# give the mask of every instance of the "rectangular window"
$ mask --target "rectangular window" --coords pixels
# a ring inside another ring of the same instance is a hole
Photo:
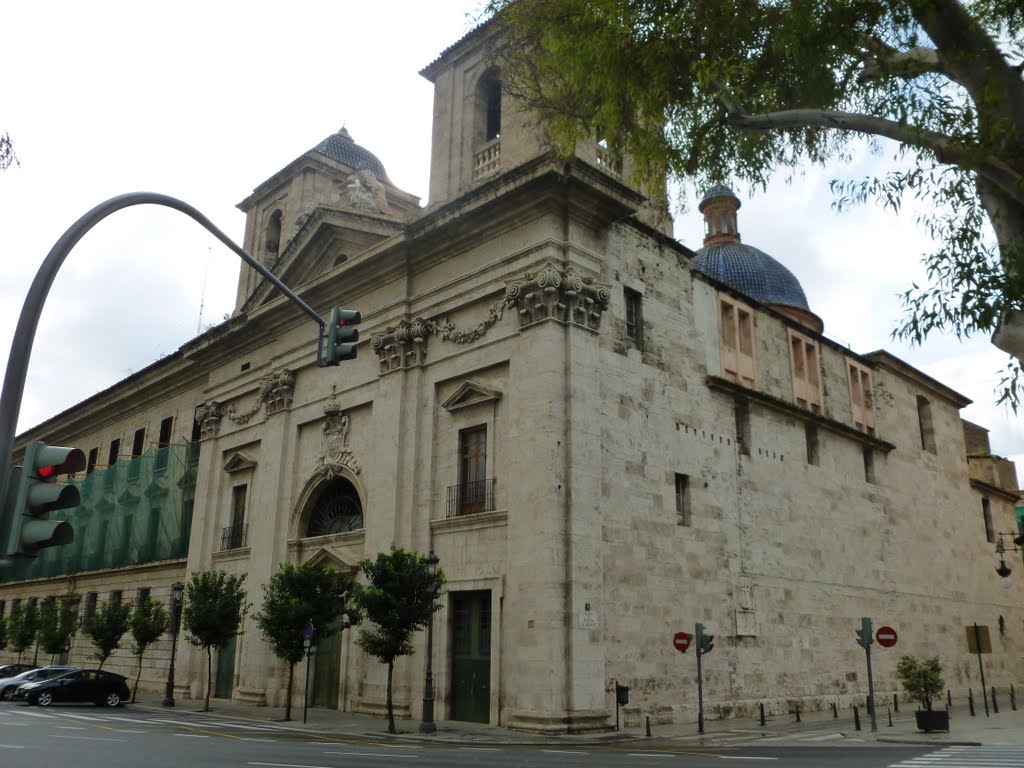
[[[89,452],[87,462],[86,474],[88,475],[92,473],[98,460],[98,448],[94,447]]]
[[[112,466],[117,462],[120,450],[120,439],[115,439],[111,441],[108,456],[108,465]]]
[[[876,481],[874,458],[874,452],[872,448],[868,447],[864,447],[863,452],[863,457],[865,481],[871,483],[875,483]]]
[[[983,521],[985,526],[986,540],[990,543],[995,543],[996,538],[994,529],[990,502],[987,498],[983,498],[982,501]]]
[[[724,294],[719,294],[718,300],[719,306],[721,374],[725,378],[751,388],[756,387],[756,374],[753,312],[751,308]]]
[[[820,462],[819,449],[819,436],[818,427],[812,423],[805,426],[805,437],[807,461],[808,465],[818,466]]]
[[[642,346],[643,334],[642,298],[640,293],[630,288],[624,288],[624,295],[626,330],[626,337],[636,342],[638,346]]]
[[[142,601],[150,596],[151,592],[151,588],[147,587],[139,587],[137,590],[137,594],[136,599],[137,603]]]
[[[921,445],[922,450],[928,451],[932,453],[937,453],[937,447],[935,437],[932,410],[930,402],[925,396],[917,395],[917,404]]]
[[[222,549],[235,549],[244,546],[244,536],[247,493],[247,485],[244,484],[232,487],[232,496],[231,519],[230,525],[226,531],[222,543]]]
[[[795,404],[819,414],[822,409],[822,395],[819,348],[817,342],[790,329],[789,336],[794,395]]]
[[[173,417],[167,417],[162,420],[160,424],[157,451],[154,467],[155,472],[160,472],[166,469],[168,461],[168,448],[171,442],[171,437],[173,421]]]
[[[141,427],[140,429],[136,430],[134,434],[132,448],[132,458],[138,458],[142,454],[144,447],[146,429]]]
[[[468,514],[485,511],[486,503],[487,428],[486,424],[459,431],[460,455],[460,506],[459,514]]]
[[[6,611],[6,601],[4,600],[0,600],[0,618],[4,618]]]
[[[736,441],[738,448],[740,454],[750,456],[750,418],[749,405],[747,401],[743,399],[737,398],[734,402],[736,434]]]
[[[677,473],[675,475],[675,491],[677,520],[677,524],[683,526],[691,526],[691,517],[689,487],[689,476]]]
[[[116,605],[118,605],[122,602],[123,596],[122,590],[113,590],[110,595],[110,602]]]
[[[874,434],[875,424],[875,417],[873,404],[871,370],[863,365],[847,358],[852,413],[853,421],[856,428],[869,434]]]
[[[13,598],[12,601],[12,605],[11,609],[13,614],[19,611],[22,602],[21,598]]]
[[[83,625],[91,619],[95,612],[98,600],[98,593],[94,591],[92,592],[88,592],[86,596],[82,618]]]

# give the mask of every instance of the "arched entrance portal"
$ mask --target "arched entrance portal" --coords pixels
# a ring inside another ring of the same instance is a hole
[[[344,477],[334,477],[325,483],[317,490],[304,526],[303,536],[307,538],[345,533],[360,530],[364,527],[362,505],[357,490],[350,480]],[[339,702],[343,634],[339,632],[327,637],[317,638],[312,659],[313,669],[310,684],[310,706],[337,709]]]

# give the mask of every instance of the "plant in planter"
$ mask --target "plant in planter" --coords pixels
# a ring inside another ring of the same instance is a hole
[[[933,710],[932,705],[934,699],[940,697],[945,686],[943,675],[943,666],[939,658],[919,659],[911,655],[903,655],[897,664],[896,675],[902,687],[913,700],[919,703],[920,707],[915,714],[918,727],[922,731],[949,730],[948,710]]]

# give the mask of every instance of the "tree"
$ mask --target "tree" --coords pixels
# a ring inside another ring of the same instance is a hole
[[[386,695],[389,733],[396,733],[393,709],[392,688],[393,671],[395,659],[414,652],[411,640],[413,633],[426,627],[433,613],[441,608],[437,600],[445,580],[443,572],[439,570],[435,575],[431,575],[426,556],[409,552],[393,545],[389,553],[378,553],[376,560],[364,559],[359,566],[368,583],[359,586],[357,592],[357,604],[374,627],[373,631],[363,631],[357,641],[360,648],[387,666]]]
[[[7,132],[3,132],[0,136],[0,171],[5,170],[13,164],[21,164],[14,151],[12,140]]]
[[[906,196],[925,202],[922,222],[935,243],[935,251],[923,257],[931,285],[911,288],[901,297],[907,314],[893,335],[919,344],[932,331],[949,331],[961,336],[998,329],[1005,314],[1024,309],[1024,6],[1019,0],[732,0],[489,0],[488,11],[497,14],[504,42],[497,53],[504,87],[541,118],[554,142],[568,155],[579,140],[604,138],[615,160],[629,154],[642,178],[655,179],[666,173],[699,189],[736,180],[762,189],[779,169],[849,157],[859,137],[879,153],[890,139],[900,162],[881,177],[832,183],[838,209],[873,198],[897,213]],[[1017,408],[1020,360],[1010,363],[1000,399]]]
[[[897,678],[906,692],[926,710],[931,711],[933,699],[941,695],[944,688],[943,665],[938,657],[919,659],[911,655],[903,655],[898,661],[896,673]]]
[[[9,643],[11,650],[18,655],[18,662],[21,662],[24,651],[33,646],[36,640],[38,627],[38,607],[33,603],[22,603],[13,609],[8,622]]]
[[[76,632],[78,624],[77,597],[69,594],[58,601],[56,599],[44,601],[41,608],[38,634],[39,644],[51,658],[50,664],[54,663],[54,657],[68,649],[68,639]]]
[[[212,648],[224,648],[237,634],[248,605],[243,585],[246,575],[228,575],[224,570],[194,572],[185,588],[182,616],[183,626],[188,634],[187,640],[193,645],[206,650],[208,662],[207,678],[204,711],[208,711],[212,681]]]
[[[290,719],[295,664],[302,660],[305,653],[303,630],[308,621],[314,628],[314,644],[358,623],[361,615],[354,604],[354,579],[323,565],[283,563],[278,571],[264,587],[264,599],[262,608],[255,616],[256,623],[276,656],[289,664],[288,691],[286,702],[285,721]]]
[[[136,680],[132,692],[132,702],[134,704],[142,669],[143,657],[147,648],[161,636],[166,631],[168,624],[168,614],[162,603],[153,600],[148,594],[136,601],[129,624],[129,629],[132,636],[131,650],[138,660],[138,668]]]
[[[120,647],[121,640],[127,631],[132,610],[132,605],[116,599],[110,599],[96,608],[88,620],[84,622],[83,631],[90,639],[96,650],[92,657],[99,662],[100,669],[113,652]]]

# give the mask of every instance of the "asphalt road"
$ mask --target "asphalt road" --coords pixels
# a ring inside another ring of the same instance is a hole
[[[191,713],[183,715],[124,707],[114,710],[83,706],[41,708],[18,704],[0,704],[0,766],[22,768],[137,768],[351,768],[391,766],[426,768],[485,765],[500,768],[526,766],[534,768],[657,766],[686,766],[690,768],[767,768],[890,768],[959,767],[1024,768],[1024,748],[998,751],[982,748],[945,748],[869,744],[834,746],[813,745],[716,748],[650,745],[634,742],[560,748],[548,746],[498,746],[413,743],[372,738],[317,736],[292,727]]]

